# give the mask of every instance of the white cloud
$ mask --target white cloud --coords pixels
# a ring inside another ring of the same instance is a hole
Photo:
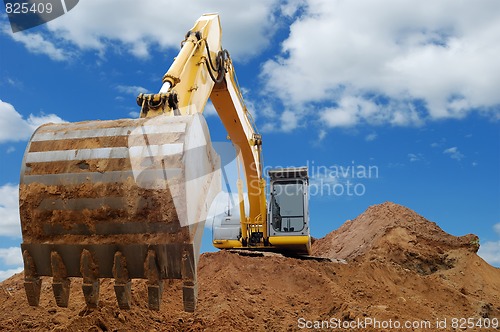
[[[298,125],[298,116],[294,113],[290,111],[284,111],[281,115],[281,130],[285,132],[287,132],[291,131],[297,127]]]
[[[446,139],[445,138],[441,138],[439,141],[431,143],[430,146],[433,148],[439,148],[444,146],[446,142]]]
[[[480,244],[480,248],[477,254],[481,257],[491,265],[500,266],[500,241],[489,241],[482,244]]]
[[[33,130],[29,125],[15,109],[12,105],[7,103],[0,100],[0,143],[8,141],[17,141],[26,139],[29,137]]]
[[[23,268],[21,267],[17,267],[19,268],[4,270],[0,270],[0,282],[5,280],[9,278],[15,274],[23,271]]]
[[[349,109],[335,108],[325,109],[321,115],[321,119],[325,121],[326,125],[329,127],[343,127],[355,125],[358,121],[356,112],[350,111]]]
[[[20,247],[10,247],[8,248],[0,248],[0,261],[2,261],[4,265],[13,266],[19,266],[23,265],[23,260],[21,251]]]
[[[408,157],[410,161],[410,162],[414,162],[421,161],[423,158],[424,157],[420,154],[409,153],[408,156]]]
[[[493,228],[496,233],[500,236],[500,223],[498,223],[494,225]]]
[[[19,213],[18,203],[19,199],[19,192],[18,185],[6,184],[0,187],[0,216],[2,216],[0,219],[0,236],[4,236],[21,237],[21,231]]]
[[[49,40],[40,33],[36,33],[22,32],[12,33],[11,29],[7,25],[1,26],[1,31],[5,34],[9,36],[15,41],[20,43],[24,45],[29,52],[36,54],[42,54],[46,55],[55,61],[66,61],[70,59],[71,53],[61,48],[58,48],[53,42]],[[16,81],[9,82],[13,86]]]
[[[291,24],[288,38],[283,42],[280,55],[264,64],[262,77],[266,80],[265,93],[276,95],[288,110],[296,111],[322,103],[332,104],[320,112],[329,127],[344,127],[366,122],[370,124],[419,125],[426,121],[445,118],[462,118],[471,112],[477,111],[494,117],[500,110],[500,95],[496,90],[500,83],[500,43],[500,2],[493,0],[481,0],[477,2],[465,2],[450,0],[431,2],[418,2],[407,0],[384,0],[373,2],[362,1],[308,0],[303,13]]]
[[[488,241],[480,244],[480,248],[477,254],[482,257],[486,261],[490,264],[495,266],[500,267],[500,240],[496,241]],[[492,226],[494,231],[500,238],[500,223],[497,223]]]
[[[302,118],[301,114],[290,111],[285,111],[276,115],[275,111],[271,109],[267,109],[263,108],[259,114],[262,114],[266,121],[261,125],[259,127],[260,131],[265,133],[272,132],[290,132],[299,127],[299,123]],[[327,131],[320,130],[318,138],[321,140],[325,137]],[[250,113],[255,115],[255,112]],[[324,134],[321,133],[324,132]]]
[[[320,117],[328,127],[352,127],[361,123],[366,123],[372,125],[380,125],[388,123],[397,126],[420,125],[422,124],[421,116],[417,111],[414,106],[406,102],[392,101],[384,105],[379,104],[374,101],[361,96],[349,95],[343,95],[337,102],[337,106],[333,107],[328,107],[320,110]]]
[[[376,133],[373,133],[366,135],[365,140],[369,142],[372,141],[376,140],[378,136]]]
[[[126,94],[130,94],[136,96],[140,94],[141,93],[148,93],[148,91],[146,88],[139,86],[138,86],[118,85],[116,88],[118,92]]]
[[[20,115],[11,104],[4,102],[0,99],[0,143],[4,143],[10,141],[14,141],[27,140],[36,128],[45,123],[51,122],[56,123],[65,122],[55,114],[44,114],[36,115],[30,114],[26,120]]]
[[[327,131],[322,129],[320,131],[319,129],[318,136],[318,142],[319,142],[323,141],[327,134]]]
[[[224,37],[223,42],[225,46],[236,58],[247,57],[260,53],[270,42],[270,37],[276,28],[274,17],[279,1],[260,0],[252,1],[251,7],[247,4],[228,0],[190,1],[181,2],[148,0],[141,1],[140,5],[134,0],[111,0],[107,1],[93,0],[88,0],[79,2],[78,7],[61,17],[48,23],[47,27],[55,36],[82,49],[96,50],[101,54],[105,53],[108,46],[112,43],[120,45],[136,57],[147,57],[149,48],[158,44],[161,48],[179,48],[179,43],[201,14],[217,12],[220,14]]]
[[[450,156],[450,158],[454,159],[459,161],[464,158],[464,155],[459,151],[457,147],[453,147],[446,149],[442,152],[445,154]]]
[[[40,126],[47,123],[57,123],[66,122],[63,120],[58,116],[54,114],[41,114],[37,116],[30,114],[27,119],[26,122],[31,129],[34,130]]]

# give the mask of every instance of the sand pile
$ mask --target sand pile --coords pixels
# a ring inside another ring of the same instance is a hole
[[[450,256],[453,251],[462,249],[474,253],[479,249],[479,238],[473,234],[457,237],[444,232],[437,224],[426,219],[409,208],[390,202],[369,207],[366,211],[353,220],[348,220],[339,229],[332,232],[323,238],[316,241],[313,247],[313,255],[341,259],[352,260],[360,256],[371,260],[386,261],[391,261],[422,274],[430,274],[439,270],[448,269],[454,266],[455,260]]]
[[[500,270],[489,265],[476,255],[478,239],[473,235],[455,237],[444,232],[438,226],[406,208],[392,203],[385,203],[371,207],[357,217],[313,244],[315,255],[345,259],[347,264],[324,261],[308,261],[278,256],[250,257],[224,251],[204,254],[200,257],[198,310],[193,314],[182,312],[181,284],[176,281],[165,286],[161,312],[148,311],[146,284],[142,281],[134,281],[132,289],[133,300],[131,311],[119,310],[115,299],[112,280],[102,280],[100,306],[95,310],[86,310],[79,280],[73,282],[69,308],[60,308],[55,305],[49,279],[44,279],[40,307],[29,307],[24,294],[22,274],[18,274],[0,284],[0,330],[5,331],[268,331],[298,330],[301,322],[331,320],[353,321],[368,319],[399,321],[414,320],[434,322],[446,319],[449,328],[452,318],[494,319],[500,317]],[[380,331],[381,329],[368,326],[362,331]],[[433,330],[414,328],[415,331]]]

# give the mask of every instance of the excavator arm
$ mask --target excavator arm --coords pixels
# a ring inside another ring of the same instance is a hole
[[[238,178],[239,209],[241,233],[240,242],[242,247],[246,247],[253,233],[258,234],[262,234],[262,245],[267,244],[266,240],[268,236],[266,227],[267,217],[266,209],[267,207],[265,189],[266,183],[263,178],[261,157],[262,141],[261,135],[257,133],[250,119],[248,111],[244,105],[241,93],[236,84],[232,64],[230,64],[230,70],[228,70],[223,81],[215,86],[210,97],[226,129],[231,140],[238,150],[237,156],[242,160],[246,182],[249,206],[249,215],[246,216],[244,204],[242,183]],[[240,245],[236,243],[235,246],[239,247]]]
[[[246,247],[252,233],[263,233],[262,240],[267,239],[265,182],[262,172],[261,152],[262,140],[251,120],[251,117],[244,103],[242,95],[236,80],[236,76],[232,61],[227,50],[222,49],[220,24],[218,15],[212,14],[202,15],[195,25],[186,35],[181,51],[163,78],[163,85],[158,94],[140,94],[137,100],[141,108],[141,117],[153,117],[160,114],[177,115],[191,115],[203,112],[206,102],[210,98],[232,142],[237,150],[237,154],[244,168],[249,204],[249,216],[245,215],[242,182],[238,180],[239,194],[241,237],[239,245],[235,243],[233,245]]]

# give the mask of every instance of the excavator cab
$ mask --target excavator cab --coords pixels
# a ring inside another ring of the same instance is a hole
[[[240,215],[236,209],[225,215],[219,215],[219,219],[213,225],[213,245],[220,249],[239,249],[272,251],[295,255],[309,255],[311,251],[308,204],[308,167],[297,167],[295,168],[282,168],[268,171],[270,183],[269,192],[269,203],[267,209],[267,216],[266,233],[268,237],[264,239],[264,232],[258,228],[249,234],[248,240],[242,239]]]
[[[308,172],[307,167],[300,167],[296,168],[287,168],[272,170],[268,173],[270,180],[270,203],[268,209],[268,213],[269,243],[274,246],[285,252],[291,252],[295,254],[308,254],[310,250],[308,195]]]

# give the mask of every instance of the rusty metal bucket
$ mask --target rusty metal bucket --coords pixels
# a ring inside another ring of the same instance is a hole
[[[83,277],[83,291],[87,307],[97,307],[99,297],[99,278],[114,278],[116,296],[120,308],[129,308],[131,300],[131,278],[147,278],[149,308],[159,310],[164,279],[182,279],[184,307],[185,311],[194,311],[197,297],[197,264],[204,224],[211,202],[220,189],[220,160],[212,147],[207,126],[203,116],[196,114],[187,116],[159,116],[152,118],[130,120],[98,121],[44,125],[37,129],[28,144],[23,161],[20,185],[20,211],[23,240],[22,247],[25,271],[25,288],[29,305],[39,305],[41,276],[52,276],[53,291],[58,306],[66,307],[69,301],[70,277]]]

